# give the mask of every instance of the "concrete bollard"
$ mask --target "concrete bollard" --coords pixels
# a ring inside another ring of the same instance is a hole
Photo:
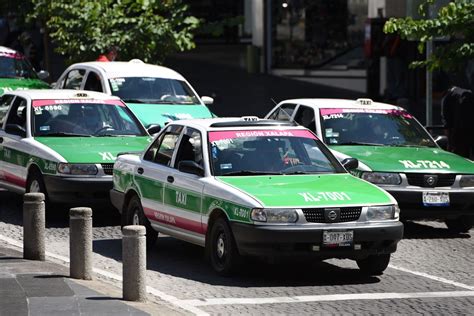
[[[91,280],[92,278],[92,212],[91,208],[83,207],[78,207],[76,208],[71,208],[69,213],[70,217],[70,277],[78,279]]]
[[[142,302],[146,301],[146,284],[145,280],[146,276],[146,230],[144,226],[137,225],[123,226],[122,253],[123,275],[123,299],[130,301],[138,301]]]
[[[45,261],[45,205],[44,201],[45,197],[43,193],[26,193],[23,198],[24,202],[23,207],[23,249],[25,259],[38,260]]]

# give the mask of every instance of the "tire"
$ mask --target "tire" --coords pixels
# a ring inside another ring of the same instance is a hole
[[[126,218],[126,225],[143,225],[146,229],[146,239],[147,249],[151,249],[155,244],[157,240],[158,236],[158,232],[153,229],[149,221],[145,216],[139,197],[135,194],[130,200],[127,206],[126,213],[125,212]]]
[[[463,216],[453,219],[446,219],[445,221],[446,227],[447,225],[448,230],[454,233],[467,233],[473,227],[474,221],[474,216]]]
[[[35,169],[32,169],[30,173],[28,174],[26,186],[25,191],[27,193],[35,193],[33,192],[43,193],[45,197],[45,209],[47,210],[51,208],[53,206],[51,202],[49,202],[47,191],[44,182],[41,172]]]
[[[227,221],[222,216],[215,221],[210,229],[209,235],[209,239],[206,246],[206,250],[209,261],[212,267],[219,275],[228,276],[232,274],[241,261],[231,229]]]
[[[356,262],[362,273],[369,275],[381,275],[388,265],[390,260],[390,254],[384,254],[382,255],[371,255],[364,259],[357,260]]]

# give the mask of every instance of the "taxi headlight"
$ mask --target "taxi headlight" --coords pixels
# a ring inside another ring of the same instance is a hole
[[[474,175],[462,175],[460,181],[460,186],[463,187],[474,187]]]
[[[78,175],[96,175],[98,172],[96,165],[92,164],[76,164],[60,163],[58,166],[58,172],[63,174]]]
[[[399,209],[398,205],[389,205],[387,206],[372,206],[367,208],[367,212],[366,214],[367,220],[372,221],[386,220],[397,219],[399,218],[400,209]]]
[[[295,223],[298,219],[298,215],[296,209],[253,209],[251,213],[251,219],[258,222],[277,223]]]
[[[362,175],[362,179],[363,179],[374,184],[382,184],[397,185],[401,183],[401,178],[399,174],[397,173],[392,173],[372,172],[364,172]]]

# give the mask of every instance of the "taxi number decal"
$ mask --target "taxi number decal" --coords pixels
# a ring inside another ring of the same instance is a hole
[[[233,209],[233,213],[235,217],[237,217],[247,219],[249,218],[249,211],[245,209],[236,207],[234,208]]]
[[[49,171],[56,171],[56,164],[52,162],[45,162],[44,166],[44,170]]]
[[[443,161],[439,161],[421,160],[412,161],[410,160],[399,160],[399,162],[403,164],[405,168],[416,169],[420,168],[439,169],[445,168],[449,169],[450,167],[448,164]]]
[[[330,201],[340,201],[351,200],[351,198],[344,192],[316,192],[314,195],[308,192],[304,192],[300,193],[297,194],[301,195],[304,199],[304,202],[311,202]]]
[[[117,157],[116,157],[109,152],[99,152],[99,154],[102,158],[102,160],[108,160],[112,161],[116,160]]]

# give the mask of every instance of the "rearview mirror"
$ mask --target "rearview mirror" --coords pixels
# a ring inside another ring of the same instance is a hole
[[[435,142],[439,145],[438,146],[445,150],[447,150],[448,144],[448,140],[447,136],[441,135],[440,135],[435,138]]]
[[[17,124],[7,124],[5,128],[5,131],[6,133],[16,135],[21,137],[24,138],[26,137],[26,133],[25,129],[21,126]]]
[[[214,98],[207,96],[202,96],[201,98],[202,102],[206,105],[212,105],[214,102]]]
[[[204,171],[203,167],[198,164],[194,161],[188,160],[183,160],[178,163],[178,170],[182,172],[193,174],[197,175],[201,177],[204,176]]]
[[[50,75],[48,71],[42,70],[40,70],[37,74],[40,79],[43,80],[47,79]]]
[[[358,163],[359,163],[357,159],[355,158],[345,158],[345,159],[341,161],[341,163],[344,167],[345,169],[349,171],[350,170],[354,170],[358,168]]]

